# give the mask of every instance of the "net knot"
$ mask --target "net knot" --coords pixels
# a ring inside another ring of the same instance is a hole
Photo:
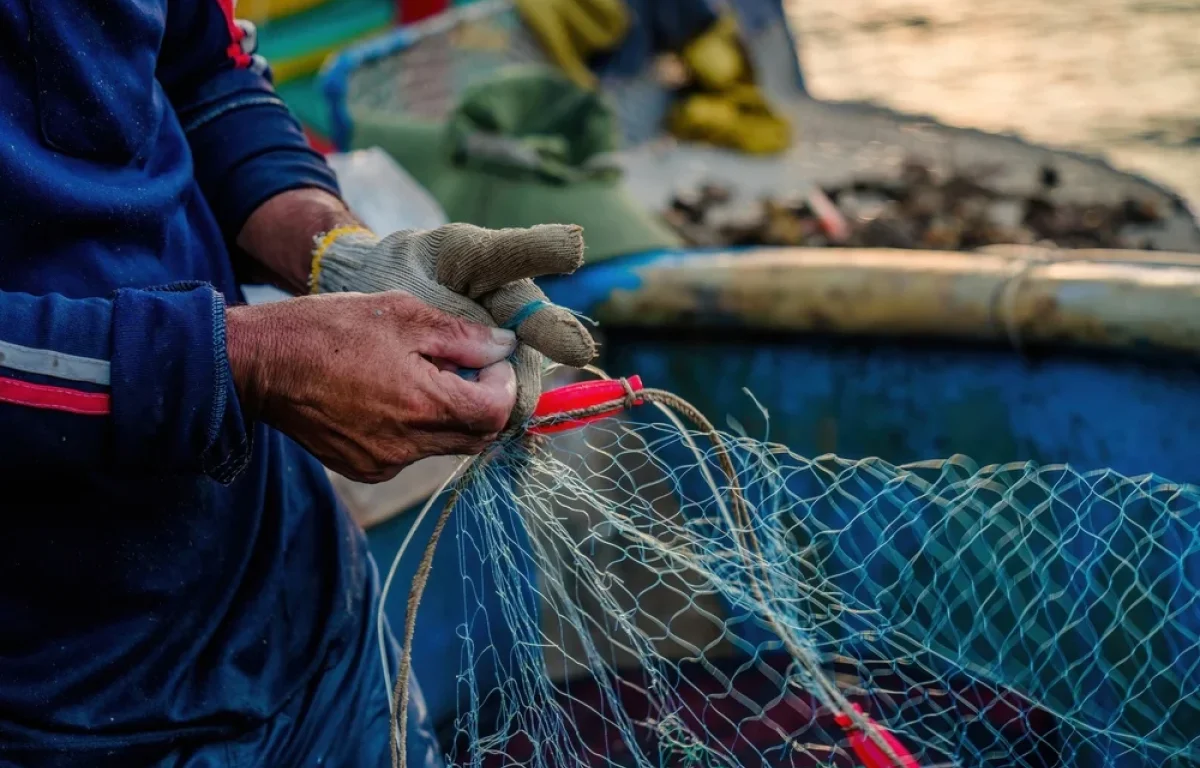
[[[621,377],[619,381],[624,391],[624,399],[623,406],[627,409],[632,407],[637,404],[638,398],[631,382],[626,377]]]

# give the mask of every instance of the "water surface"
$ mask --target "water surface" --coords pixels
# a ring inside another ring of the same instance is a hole
[[[1009,131],[1039,143],[1103,154],[1118,168],[1135,171],[1175,189],[1200,210],[1200,0],[820,0],[784,0],[800,39],[800,57],[811,92],[822,99],[868,100],[899,110],[931,115],[947,123],[993,131]]]

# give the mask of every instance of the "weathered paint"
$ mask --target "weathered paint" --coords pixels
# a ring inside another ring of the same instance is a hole
[[[770,249],[649,255],[598,266],[547,284],[551,298],[598,319],[604,332],[605,365],[613,374],[640,373],[649,385],[675,390],[719,422],[728,413],[749,426],[761,419],[741,388],[749,387],[772,412],[772,437],[806,453],[833,451],[849,456],[879,455],[897,463],[964,453],[984,463],[1030,459],[1042,462],[1070,462],[1085,468],[1108,466],[1126,473],[1154,472],[1178,481],[1200,481],[1200,369],[1200,261],[1193,255],[1121,251],[1052,252],[1007,247],[986,254],[834,249]]]
[[[1175,266],[1200,267],[1200,255],[1193,253],[1120,249],[1072,249],[1060,250],[1035,246],[1013,245],[1002,244],[986,246],[977,249],[978,253],[992,254],[1018,258],[1041,260],[1052,260],[1091,261],[1103,263],[1117,263],[1138,264],[1148,266]]]
[[[1078,258],[1032,259],[996,254],[921,252],[879,249],[759,249],[656,262],[632,270],[637,276],[632,288],[617,287],[591,311],[602,324],[621,327],[717,327],[733,325],[744,329],[933,339],[1000,340],[1022,346],[1055,345],[1200,354],[1200,266],[1089,261]]]
[[[1200,481],[1200,368],[1200,260],[1193,255],[1130,251],[1048,251],[999,247],[986,254],[837,249],[770,249],[654,255],[602,265],[550,283],[550,297],[598,319],[604,332],[605,366],[614,374],[639,373],[649,385],[674,390],[719,421],[729,413],[748,426],[761,419],[741,388],[748,386],[772,413],[772,437],[803,453],[834,451],[849,456],[877,455],[897,463],[964,453],[983,463],[1025,460],[1074,463],[1082,468],[1110,467],[1126,473],[1154,472],[1177,481]]]
[[[965,454],[981,464],[1030,460],[1042,463],[1068,463],[1081,470],[1109,467],[1126,474],[1155,473],[1180,483],[1200,481],[1200,368],[1182,365],[1157,365],[1111,356],[1065,355],[1028,359],[1004,348],[787,337],[747,339],[728,334],[648,335],[635,329],[609,332],[602,365],[613,374],[639,373],[647,384],[680,393],[722,427],[731,415],[755,437],[763,437],[768,427],[744,387],[770,412],[769,438],[807,456],[831,452],[851,458],[879,456],[895,464]]]

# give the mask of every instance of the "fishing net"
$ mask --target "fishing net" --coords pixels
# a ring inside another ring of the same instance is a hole
[[[430,539],[411,589],[404,646],[421,630],[419,604],[436,547],[468,548],[482,560],[461,578],[468,602],[494,590],[503,610],[466,614],[488,629],[460,628],[459,637],[511,636],[505,645],[465,642],[459,652],[458,713],[441,733],[449,764],[469,766],[1182,766],[1200,763],[1200,489],[1158,478],[1026,463],[978,467],[964,456],[897,467],[879,459],[806,458],[745,431],[719,432],[686,402],[633,380],[592,382],[554,408],[539,407],[530,433],[466,464],[449,492],[435,497],[421,514],[459,522],[454,537]],[[395,682],[394,723],[404,723],[409,659],[387,673]],[[478,671],[497,670],[496,683],[482,683]]]

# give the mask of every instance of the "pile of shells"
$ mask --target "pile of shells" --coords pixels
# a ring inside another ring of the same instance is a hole
[[[787,198],[767,198],[748,205],[738,203],[732,187],[714,182],[676,193],[663,217],[690,246],[721,247],[758,245],[819,247],[826,246],[950,250],[968,250],[994,244],[1042,245],[1063,248],[1152,248],[1149,244],[1127,234],[1130,225],[1145,226],[1161,223],[1166,217],[1151,204],[1131,199],[1116,205],[1086,205],[1055,202],[1051,193],[1059,184],[1058,173],[1051,167],[1042,168],[1035,193],[1017,196],[989,188],[978,175],[959,173],[941,177],[922,162],[909,161],[895,180],[859,178],[842,187],[814,188],[806,194]]]

